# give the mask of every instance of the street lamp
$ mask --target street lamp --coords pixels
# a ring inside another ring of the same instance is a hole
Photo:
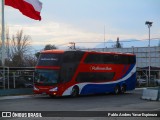
[[[150,56],[150,27],[152,26],[153,22],[147,21],[146,20],[145,25],[147,25],[149,30],[149,47],[148,45],[149,49],[148,47],[149,51],[149,75],[147,85],[150,84],[150,71],[151,63],[150,59],[151,61]]]

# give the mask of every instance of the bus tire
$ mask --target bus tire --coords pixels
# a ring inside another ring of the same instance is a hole
[[[126,85],[124,83],[121,87],[121,92],[123,95],[126,91]]]
[[[119,85],[116,85],[114,89],[114,94],[116,95],[120,93],[120,89]]]
[[[71,94],[72,97],[77,97],[79,94],[79,90],[78,86],[74,86],[72,89]]]

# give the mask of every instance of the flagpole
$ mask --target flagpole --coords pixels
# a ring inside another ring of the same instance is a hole
[[[2,24],[1,22],[2,26],[1,24],[2,28],[2,33],[1,37],[2,43],[2,57],[1,62],[2,60],[3,74],[3,78],[4,82],[3,80],[4,90],[5,88],[5,24],[4,20],[5,22],[4,17],[4,0],[2,0],[2,5],[1,3],[2,7],[1,5],[2,11]]]

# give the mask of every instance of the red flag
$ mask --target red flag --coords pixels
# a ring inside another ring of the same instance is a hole
[[[17,9],[24,15],[33,19],[37,20],[41,20],[40,12],[41,12],[42,7],[42,3],[38,0],[5,0],[5,5],[7,5]]]

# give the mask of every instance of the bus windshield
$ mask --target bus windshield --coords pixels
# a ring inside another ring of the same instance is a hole
[[[59,70],[37,70],[36,73],[36,80],[35,78],[36,81],[34,82],[41,84],[45,84],[43,85],[47,84],[46,85],[54,84],[58,83],[59,74]]]

